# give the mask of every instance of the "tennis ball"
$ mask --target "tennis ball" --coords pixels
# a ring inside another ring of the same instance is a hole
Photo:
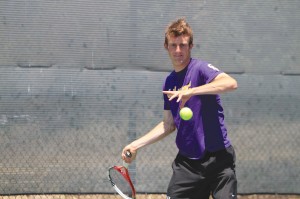
[[[186,120],[186,121],[191,119],[193,115],[193,113],[191,109],[187,107],[185,107],[181,109],[179,113],[181,118],[184,120]]]

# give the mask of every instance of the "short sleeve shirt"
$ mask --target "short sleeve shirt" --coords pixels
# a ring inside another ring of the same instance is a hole
[[[177,130],[176,143],[180,154],[192,159],[200,159],[206,151],[212,152],[223,149],[231,145],[227,135],[227,131],[224,120],[224,114],[219,95],[200,95],[191,97],[186,103],[184,107],[189,107],[193,112],[193,118],[187,121],[182,120],[179,115],[179,103],[176,102],[176,98],[169,102],[168,96],[164,94],[164,110],[171,110]],[[166,79],[163,90],[172,90],[187,89],[200,86],[209,83],[218,75],[222,72],[211,64],[197,59],[192,59],[186,68],[179,72],[172,71]]]

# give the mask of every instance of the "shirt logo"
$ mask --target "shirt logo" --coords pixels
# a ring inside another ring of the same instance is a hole
[[[211,64],[208,64],[208,67],[216,71],[219,71],[219,69]]]
[[[186,90],[191,89],[191,82],[190,80],[189,84],[188,84],[184,86],[183,86],[177,90],[176,85],[173,89],[173,91],[182,91]],[[172,95],[170,94],[166,96],[168,96],[169,99]],[[170,88],[169,90],[171,90]]]
[[[180,90],[186,90],[190,89],[191,85],[191,81],[190,80],[189,84],[186,85],[179,89]]]

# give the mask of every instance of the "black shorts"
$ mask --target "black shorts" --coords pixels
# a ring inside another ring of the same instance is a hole
[[[237,199],[237,181],[235,171],[235,154],[234,150],[232,146],[225,149],[215,152],[207,152],[203,158],[199,160],[194,160],[190,159],[178,154],[174,161],[172,165],[173,170],[173,174],[168,187],[167,194],[167,199],[208,199],[211,194],[215,199]]]

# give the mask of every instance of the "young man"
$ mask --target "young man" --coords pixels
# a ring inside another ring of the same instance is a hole
[[[224,121],[224,116],[219,94],[237,89],[237,82],[231,77],[210,64],[198,59],[191,58],[191,51],[193,47],[193,33],[191,28],[185,20],[181,18],[170,24],[166,29],[164,46],[168,53],[174,69],[166,79],[164,86],[164,106],[163,121],[142,137],[134,141],[125,147],[122,152],[122,158],[129,163],[135,159],[139,149],[162,139],[177,129],[176,143],[179,151],[172,165],[173,171],[173,175],[170,181],[167,192],[167,198],[174,199],[208,199],[211,194],[213,198],[220,199],[228,199],[237,198],[237,182],[235,172],[235,155],[234,150],[227,136],[227,130]],[[193,118],[187,121],[180,119],[179,112],[182,107],[189,107],[193,112]],[[125,156],[127,150],[132,154],[131,158]]]

